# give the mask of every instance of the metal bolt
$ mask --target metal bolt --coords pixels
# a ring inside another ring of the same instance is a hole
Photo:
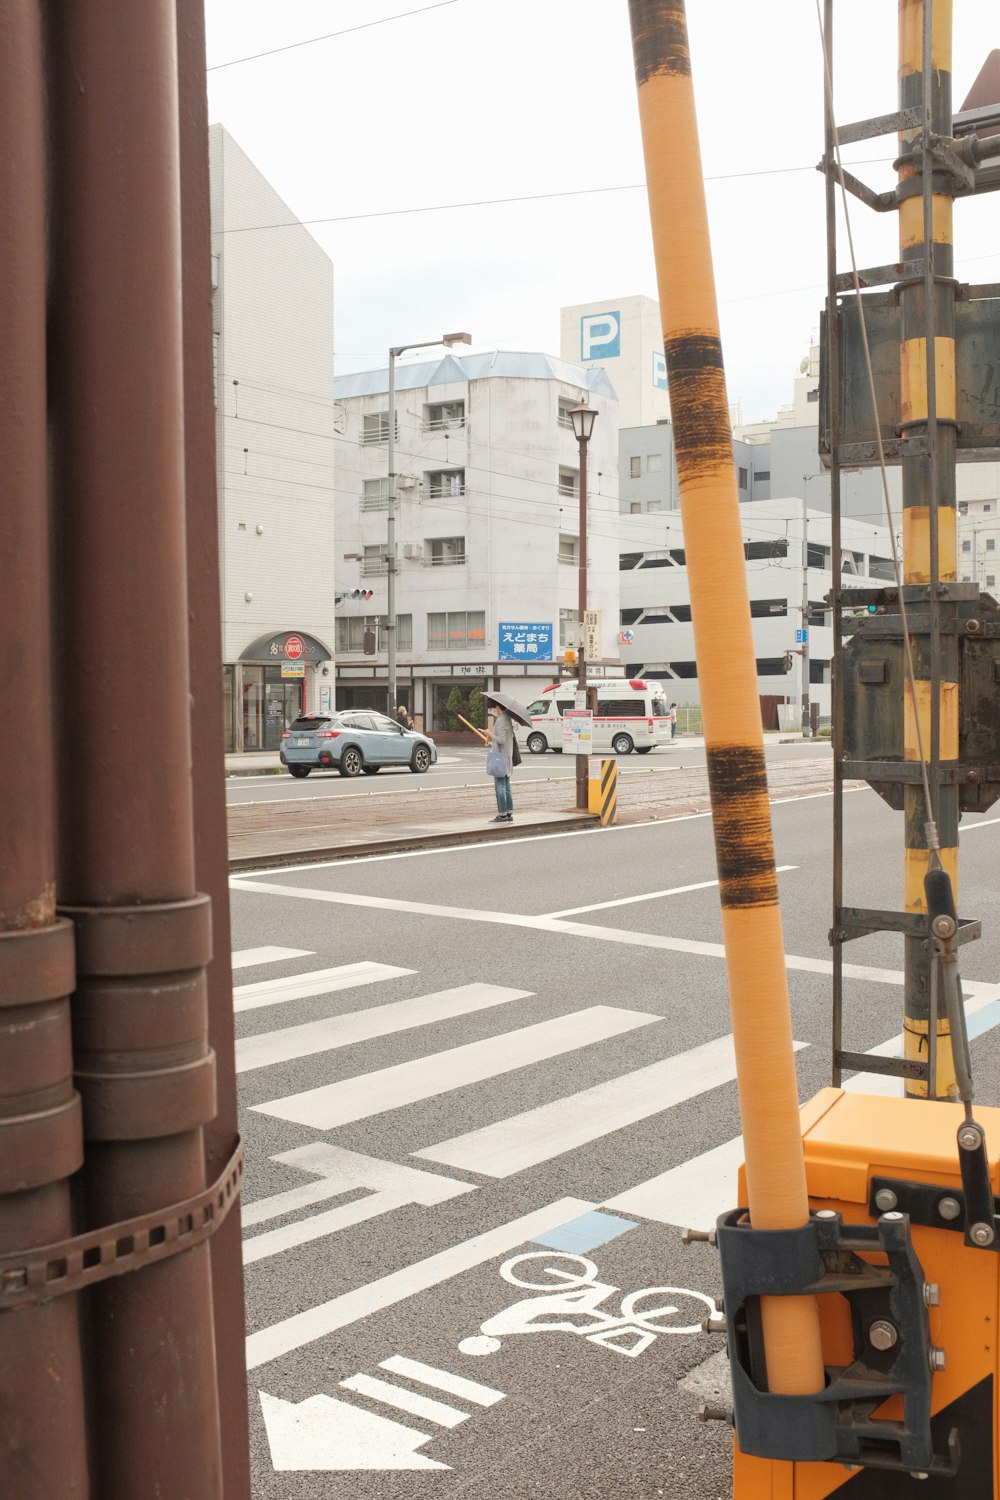
[[[940,1288],[938,1284],[934,1283],[925,1283],[923,1289],[923,1296],[926,1308],[935,1307],[940,1306]]]
[[[929,1476],[928,1472],[911,1471],[910,1475],[911,1479],[918,1480],[927,1480]]]
[[[898,1201],[897,1195],[891,1189],[883,1188],[878,1190],[875,1196],[875,1203],[879,1210],[883,1212],[895,1209]]]
[[[733,1417],[732,1409],[714,1406],[707,1404],[702,1404],[698,1411],[698,1420],[702,1422],[721,1421],[732,1423]]]
[[[961,1148],[969,1151],[978,1150],[983,1142],[983,1134],[977,1125],[963,1125],[958,1132],[958,1142]]]
[[[946,1353],[944,1349],[937,1347],[931,1346],[929,1350],[929,1364],[932,1372],[938,1372],[943,1371],[946,1367]]]
[[[681,1241],[685,1246],[695,1242],[705,1242],[711,1245],[715,1246],[717,1242],[717,1235],[715,1229],[708,1231],[703,1231],[691,1228],[687,1228],[682,1231]]]
[[[708,1333],[716,1333],[725,1332],[727,1326],[725,1316],[716,1314],[707,1316],[702,1322],[701,1327],[702,1331]]]
[[[957,1219],[962,1213],[961,1205],[958,1200],[950,1196],[944,1196],[937,1202],[937,1210],[940,1217],[949,1221]]]
[[[869,1341],[876,1350],[885,1351],[894,1347],[898,1340],[898,1332],[895,1326],[888,1320],[881,1319],[876,1321],[869,1327]]]
[[[894,1210],[889,1210],[881,1215],[882,1219],[891,1223],[895,1223],[901,1221],[904,1216],[901,1212]]]
[[[838,1216],[837,1211],[825,1209],[817,1211],[815,1216],[817,1219],[828,1220],[835,1220]]]
[[[957,924],[951,916],[943,914],[934,918],[931,924],[931,930],[936,937],[946,939],[952,936],[956,930]]]
[[[985,1247],[991,1245],[995,1238],[995,1232],[992,1226],[983,1222],[979,1222],[971,1226],[969,1233],[970,1237],[974,1244],[980,1247]]]
[[[974,618],[967,620],[965,628],[968,634],[978,634],[982,627],[981,620]]]

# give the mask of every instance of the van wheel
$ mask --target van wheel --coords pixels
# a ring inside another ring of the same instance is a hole
[[[633,749],[633,742],[630,736],[624,733],[621,733],[614,736],[612,743],[612,748],[616,755],[622,756],[631,753]]]
[[[651,746],[647,746],[643,747],[636,747],[636,753],[642,755],[646,755],[650,753],[653,747]]]
[[[547,742],[543,734],[537,733],[533,733],[528,736],[526,743],[528,751],[532,754],[536,755],[544,753],[547,747]]]

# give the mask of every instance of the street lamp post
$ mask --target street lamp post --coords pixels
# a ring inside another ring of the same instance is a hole
[[[578,690],[586,703],[587,679],[586,654],[584,640],[584,624],[587,607],[587,464],[588,447],[597,413],[595,409],[584,402],[571,409],[570,415],[579,450],[579,501],[578,586],[579,639],[577,656]],[[588,806],[588,788],[589,760],[586,755],[576,755],[576,810],[586,811]]]
[[[387,578],[387,612],[386,627],[387,639],[388,713],[393,716],[398,705],[396,643],[396,629],[395,482],[395,361],[400,354],[411,350],[444,345],[449,348],[457,344],[471,345],[471,335],[466,332],[458,332],[430,341],[401,346],[391,346],[389,352],[388,389],[388,455]]]
[[[809,627],[810,611],[808,581],[808,514],[806,498],[806,490],[809,481],[823,476],[817,474],[803,475],[802,542],[801,668],[801,731],[803,738],[811,738],[809,642]],[[835,575],[833,587],[837,587],[837,579]]]

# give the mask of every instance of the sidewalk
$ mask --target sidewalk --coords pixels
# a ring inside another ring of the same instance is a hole
[[[400,778],[401,786],[374,790],[361,789],[333,797],[320,795],[281,801],[268,799],[268,775],[260,776],[260,800],[228,807],[230,868],[238,870],[497,839],[518,839],[529,835],[595,827],[595,816],[575,810],[572,779],[514,780],[515,820],[510,826],[492,823],[495,807],[491,788],[484,775],[481,783],[458,787],[436,787],[419,778]],[[707,771],[703,765],[684,765],[673,757],[650,766],[619,761],[617,823],[650,822],[709,810]],[[833,769],[831,756],[818,754],[808,760],[772,765],[769,775],[772,797],[797,796],[832,787]],[[243,757],[260,761],[269,769],[277,757]],[[688,739],[685,748],[693,749],[704,742]]]

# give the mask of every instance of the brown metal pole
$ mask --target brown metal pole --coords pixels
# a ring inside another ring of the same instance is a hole
[[[0,511],[0,687],[9,710],[0,719],[0,1114],[0,1256],[64,1241],[73,1231],[68,1180],[83,1161],[80,1101],[73,1088],[69,997],[74,981],[72,925],[56,918],[49,552],[46,448],[45,305],[45,171],[41,37],[38,0],[14,0],[0,9],[0,386],[0,470],[4,485]],[[77,1299],[67,1294],[34,1305],[0,1311],[0,1495],[86,1498],[89,1493]]]
[[[587,706],[587,670],[584,631],[584,622],[587,609],[587,530],[588,526],[587,503],[587,472],[588,438],[581,435],[578,441],[579,451],[579,484],[578,611],[580,620],[578,655],[578,691],[583,700],[583,706]],[[589,756],[576,754],[576,810],[586,811],[588,807]]]
[[[223,654],[220,624],[210,261],[211,245],[203,0],[177,0],[180,119],[181,204],[188,580],[190,616],[190,673],[196,884],[212,901],[214,956],[208,972],[209,1036],[218,1066],[218,1113],[205,1130],[206,1177],[217,1181],[233,1150],[238,1131],[233,1013],[224,763],[224,733],[220,671]],[[218,1370],[224,1500],[250,1500],[250,1475],[241,1227],[238,1204],[211,1240],[213,1309]]]
[[[60,898],[77,922],[79,984],[74,1002],[74,1051],[87,1140],[83,1198],[90,1227],[161,1209],[205,1187],[203,1127],[215,1115],[215,1068],[207,1037],[206,965],[211,953],[208,900],[196,895],[192,809],[186,570],[176,14],[172,0],[101,0],[100,4],[71,3],[49,11],[53,173],[52,399],[62,662],[67,664],[60,690]],[[205,1243],[97,1286],[90,1301],[94,1487],[103,1500],[219,1500],[221,1476],[209,1246]]]

